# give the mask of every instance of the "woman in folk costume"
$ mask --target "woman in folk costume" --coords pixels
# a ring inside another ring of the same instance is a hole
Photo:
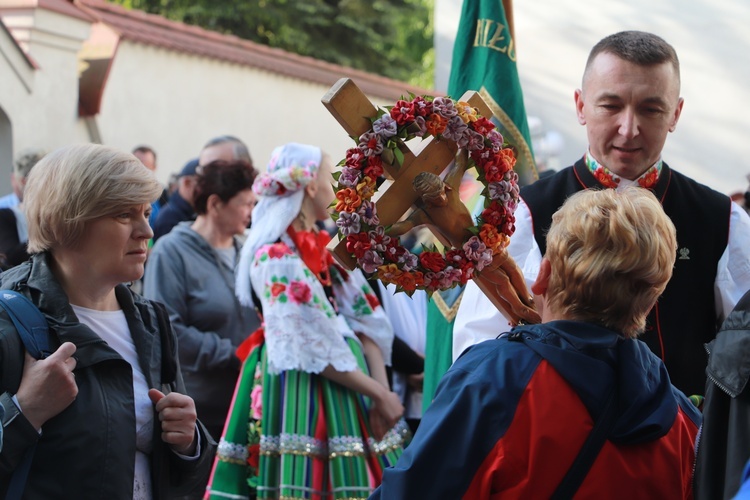
[[[363,275],[358,271],[349,273],[334,264],[326,246],[328,234],[316,232],[316,222],[329,219],[328,207],[333,197],[332,161],[316,147],[291,143],[275,149],[266,172],[255,181],[253,189],[260,198],[253,212],[253,225],[240,257],[236,290],[241,302],[258,307],[265,325],[241,346],[245,360],[207,494],[211,498],[298,498],[335,499],[366,498],[380,482],[383,468],[395,463],[409,433],[402,418],[403,407],[397,395],[389,390],[384,367],[389,362],[394,331]]]

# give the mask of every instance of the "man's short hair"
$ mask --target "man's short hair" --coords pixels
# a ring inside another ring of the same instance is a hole
[[[252,165],[253,163],[248,149],[244,142],[235,136],[227,135],[222,135],[209,140],[203,147],[203,149],[214,146],[226,143],[233,143],[234,159],[246,161]]]
[[[157,155],[155,151],[152,147],[145,145],[139,145],[132,150],[132,154],[141,153],[151,153],[153,156],[155,161],[157,159]]]
[[[46,150],[39,148],[28,148],[21,151],[16,157],[14,161],[14,173],[17,178],[24,178],[28,176],[31,170],[46,154]]]
[[[646,317],[671,278],[677,250],[675,227],[654,195],[646,189],[631,187],[618,192],[614,189],[582,191],[571,196],[553,216],[547,239],[546,257],[550,262],[552,270],[547,291],[548,305],[569,318],[596,323],[634,338],[644,329]]]
[[[651,33],[639,31],[623,31],[608,36],[599,41],[592,49],[588,57],[584,77],[595,58],[602,53],[610,53],[621,59],[640,66],[653,66],[668,62],[672,64],[679,83],[680,77],[680,65],[675,49],[662,38]]]
[[[56,246],[74,246],[79,240],[85,228],[85,223],[98,217],[114,215],[125,207],[154,202],[162,192],[162,188],[151,171],[144,168],[140,161],[131,154],[111,147],[93,144],[80,144],[61,148],[45,156],[34,168],[28,178],[25,190],[24,200],[29,232],[28,253],[36,253],[49,250]]]

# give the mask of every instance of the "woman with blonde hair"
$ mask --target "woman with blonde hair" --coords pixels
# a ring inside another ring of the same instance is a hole
[[[257,498],[364,498],[379,484],[383,469],[396,462],[408,431],[402,418],[403,408],[397,395],[389,390],[384,367],[389,361],[394,331],[361,272],[349,273],[334,264],[326,246],[328,235],[317,231],[316,223],[329,219],[328,207],[333,199],[331,161],[318,147],[291,143],[275,149],[265,174],[256,179],[253,188],[260,198],[253,215],[254,222],[238,268],[237,292],[243,303],[257,306],[263,318],[263,328],[242,347],[247,354],[209,488],[211,498],[245,498],[257,493]]]
[[[702,416],[689,400],[672,385],[664,363],[636,338],[644,329],[646,318],[672,276],[677,248],[676,229],[651,191],[633,187],[621,190],[585,190],[572,195],[554,215],[547,237],[547,251],[532,289],[543,323],[519,326],[467,349],[445,375],[413,441],[395,466],[385,471],[382,486],[371,498],[389,500],[423,498],[691,498],[695,443]]]
[[[4,408],[2,450],[0,454],[0,495],[4,496],[12,477],[28,453],[32,458],[23,498],[83,498],[132,499],[170,498],[195,491],[204,477],[215,445],[197,419],[194,403],[185,393],[177,357],[175,337],[163,306],[140,297],[123,284],[139,279],[143,273],[148,243],[153,234],[148,223],[151,203],[162,190],[156,179],[134,156],[106,146],[89,144],[64,147],[45,156],[33,169],[26,184],[25,197],[31,259],[0,276],[0,289],[15,290],[30,299],[48,321],[51,356],[36,361],[27,353],[7,312],[0,310],[0,402]]]

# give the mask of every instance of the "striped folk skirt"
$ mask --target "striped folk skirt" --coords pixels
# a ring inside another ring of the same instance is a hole
[[[291,370],[277,374],[268,374],[264,342],[260,341],[252,349],[246,359],[239,377],[234,399],[219,447],[206,497],[240,499],[256,497],[260,499],[365,499],[381,482],[383,469],[396,463],[410,434],[403,420],[379,442],[372,437],[368,416],[369,399],[317,374]],[[347,339],[361,369],[367,373],[367,366],[359,343],[354,339]]]

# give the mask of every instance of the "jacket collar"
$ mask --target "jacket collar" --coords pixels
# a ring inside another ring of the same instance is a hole
[[[80,323],[71,306],[67,295],[52,272],[51,265],[51,255],[45,252],[33,255],[29,261],[7,272],[2,275],[2,288],[17,290],[29,297],[44,315],[52,333],[51,348],[55,349],[64,342],[73,342],[76,346],[77,368],[84,368],[101,362],[113,360],[122,360],[121,356],[87,326]],[[140,365],[150,384],[157,387],[161,382],[161,373],[153,368],[161,366],[161,354],[158,322],[145,301],[131,292],[124,284],[115,286],[116,297],[125,315],[139,358]]]

